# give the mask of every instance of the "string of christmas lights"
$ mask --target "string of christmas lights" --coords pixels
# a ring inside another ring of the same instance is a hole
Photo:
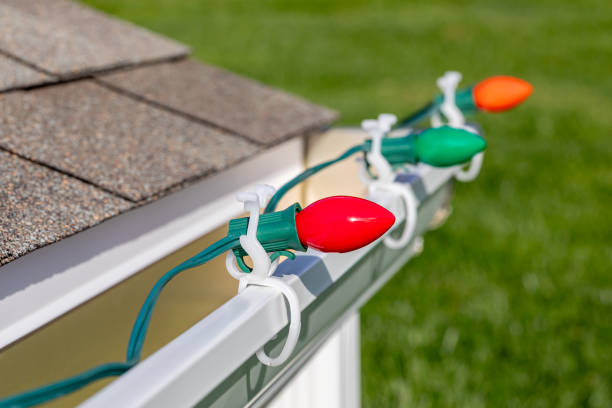
[[[421,162],[437,167],[446,167],[465,163],[478,153],[486,149],[486,142],[477,135],[461,129],[443,126],[438,128],[432,128],[420,133],[409,133],[404,137],[383,138],[381,149],[383,155],[391,165],[415,164]],[[455,105],[465,114],[477,111],[500,112],[514,108],[527,99],[533,89],[529,83],[521,79],[510,76],[494,76],[484,80],[473,86],[458,90],[455,95]],[[358,153],[368,153],[372,147],[368,140],[366,143],[352,147],[336,158],[308,168],[278,189],[265,208],[265,212],[274,211],[278,203],[289,190],[315,174]],[[439,110],[444,100],[443,95],[439,94],[429,103],[422,108],[401,120],[394,129],[407,129],[430,117]]]
[[[384,138],[381,142],[381,153],[390,165],[416,164],[420,162],[437,167],[446,167],[465,163],[478,153],[483,151],[486,147],[486,141],[478,135],[463,129],[446,126],[436,128],[430,128],[419,133],[410,133],[402,137]],[[289,190],[313,175],[330,166],[346,159],[358,152],[367,153],[373,148],[369,140],[363,144],[352,147],[338,157],[307,169],[282,186],[273,196],[266,207],[265,212],[274,211],[278,203]]]
[[[395,222],[395,216],[382,206],[361,198],[344,196],[337,196],[320,200],[303,209],[296,203],[282,211],[263,215],[257,233],[257,238],[268,252],[277,252],[293,254],[287,250],[306,251],[309,246],[324,252],[346,252],[357,249],[372,242],[384,234]],[[140,361],[143,345],[156,302],[165,286],[175,277],[184,271],[203,264],[224,253],[231,250],[243,255],[239,237],[247,233],[248,217],[231,220],[228,235],[166,273],[154,285],[141,308],[133,327],[129,341],[125,361],[102,364],[84,372],[48,385],[0,400],[0,408],[33,406],[66,395],[102,378],[121,375],[133,367]]]
[[[513,108],[519,105],[530,96],[533,90],[532,85],[526,81],[516,77],[500,75],[487,78],[475,85],[458,90],[455,95],[455,102],[458,108],[465,114],[469,114],[477,111],[492,112],[502,112]],[[396,126],[397,129],[409,128],[430,117],[433,113],[439,109],[443,102],[443,94],[438,94],[432,101],[413,113],[400,120]]]
[[[257,238],[271,258],[280,256],[295,257],[289,250],[304,251],[309,247],[325,252],[347,252],[363,247],[383,235],[396,222],[393,214],[377,204],[356,197],[338,196],[320,200],[303,209],[296,203],[283,211],[273,212],[282,196],[292,188],[314,174],[357,153],[368,153],[372,147],[370,140],[351,148],[338,157],[308,169],[281,187],[271,199],[260,217]],[[138,364],[155,305],[163,289],[171,280],[182,272],[203,264],[223,253],[233,250],[239,267],[245,272],[251,272],[243,259],[246,253],[240,244],[240,236],[246,235],[249,217],[230,220],[228,235],[196,255],[170,270],[159,279],[149,293],[134,323],[128,344],[125,361],[103,364],[76,375],[48,385],[0,400],[0,408],[34,406],[73,392],[99,379],[121,375]],[[486,148],[486,142],[479,136],[468,131],[447,126],[443,126],[418,133],[409,133],[402,137],[382,139],[381,152],[389,164],[398,166],[421,162],[440,167],[450,166],[464,163]],[[456,92],[455,99],[458,108],[467,113],[478,110],[492,112],[507,110],[519,104],[528,97],[532,90],[531,85],[523,80],[506,76],[490,77],[474,86]],[[397,128],[410,127],[439,111],[443,98],[439,94],[433,101],[400,122]]]

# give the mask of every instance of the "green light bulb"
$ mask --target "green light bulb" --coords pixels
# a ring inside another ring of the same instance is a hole
[[[446,167],[461,164],[469,161],[472,157],[486,148],[486,141],[477,134],[461,129],[445,126],[435,128],[430,128],[418,134],[410,134],[404,137],[384,138],[381,142],[381,153],[391,165],[397,165],[422,162],[437,167]],[[371,141],[367,140],[365,144],[367,152],[371,150]]]
[[[446,167],[461,164],[467,162],[475,155],[485,150],[487,143],[483,138],[476,134],[463,129],[454,128],[449,126],[443,126],[438,128],[430,128],[417,135],[414,145],[415,155],[418,161],[423,162],[436,167]]]

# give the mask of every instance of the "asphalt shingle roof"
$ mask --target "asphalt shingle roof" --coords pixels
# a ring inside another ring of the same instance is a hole
[[[3,0],[0,4],[0,49],[9,54],[14,55],[46,72],[63,77],[83,75],[90,72],[170,58],[184,56],[188,53],[188,48],[175,42],[128,23],[116,20],[82,5],[65,0]]]
[[[187,184],[234,165],[286,139],[307,134],[330,124],[336,117],[335,112],[234,74],[187,59],[188,47],[67,0],[1,0],[0,5],[0,266],[41,247],[95,225],[115,215],[181,189]]]
[[[85,80],[23,92],[7,93],[0,105],[0,146],[19,155],[83,179],[134,202],[147,199],[185,181],[225,168],[257,152],[259,148],[246,140],[189,120],[119,94],[89,80]]]
[[[315,105],[295,96],[280,92],[257,82],[218,68],[188,60],[161,64],[113,73],[109,75],[100,76],[100,80],[110,85],[202,120],[216,124],[264,145],[275,144],[297,134],[302,134],[328,124],[336,119],[337,114],[331,110]]]
[[[4,151],[0,151],[0,215],[0,266],[28,252],[94,225],[133,206],[134,204],[73,178],[23,159]]]
[[[52,81],[55,79],[47,75],[37,71],[23,64],[0,54],[0,92],[13,89],[31,86]]]

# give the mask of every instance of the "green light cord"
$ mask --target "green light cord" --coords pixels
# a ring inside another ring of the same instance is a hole
[[[162,276],[151,290],[147,298],[141,308],[133,327],[128,346],[126,356],[126,361],[139,361],[140,355],[146,334],[155,303],[164,287],[170,280],[183,271],[200,265],[207,262],[222,253],[232,248],[238,244],[238,240],[235,238],[225,237],[193,257],[172,269]]]
[[[276,192],[269,201],[265,209],[265,213],[273,212],[281,198],[291,189],[311,176],[328,167],[351,156],[356,153],[360,152],[364,152],[368,149],[364,143],[351,148],[336,158],[319,164],[307,169],[286,183],[280,188]]]
[[[108,377],[121,375],[133,367],[135,363],[115,362],[101,365],[76,375],[48,385],[0,400],[0,407],[4,408],[23,407],[28,407],[43,403],[77,390],[96,380]]]
[[[128,346],[125,362],[113,362],[100,365],[73,376],[23,393],[0,399],[0,408],[28,407],[44,403],[77,390],[99,379],[121,375],[133,367],[139,362],[147,331],[155,304],[164,287],[176,276],[186,270],[203,264],[240,244],[237,238],[225,237],[204,250],[165,273],[154,285],[141,308],[133,327]]]
[[[396,129],[411,127],[419,122],[428,118],[438,109],[438,104],[434,102],[430,102],[430,103],[424,106],[420,109],[399,121],[395,126]]]

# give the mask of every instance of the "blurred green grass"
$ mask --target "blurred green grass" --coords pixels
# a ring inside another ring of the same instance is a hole
[[[472,184],[458,185],[453,214],[444,227],[427,235],[423,255],[409,263],[362,311],[363,399],[365,407],[456,406],[611,407],[612,403],[612,199],[612,4],[608,1],[443,1],[287,0],[265,1],[213,0],[85,0],[93,6],[192,45],[195,57],[291,91],[341,111],[343,124],[353,124],[382,112],[408,113],[433,96],[435,78],[448,69],[461,70],[467,84],[493,74],[511,74],[530,80],[536,91],[522,107],[502,115],[481,115],[476,118],[487,132],[489,147],[482,175]]]

